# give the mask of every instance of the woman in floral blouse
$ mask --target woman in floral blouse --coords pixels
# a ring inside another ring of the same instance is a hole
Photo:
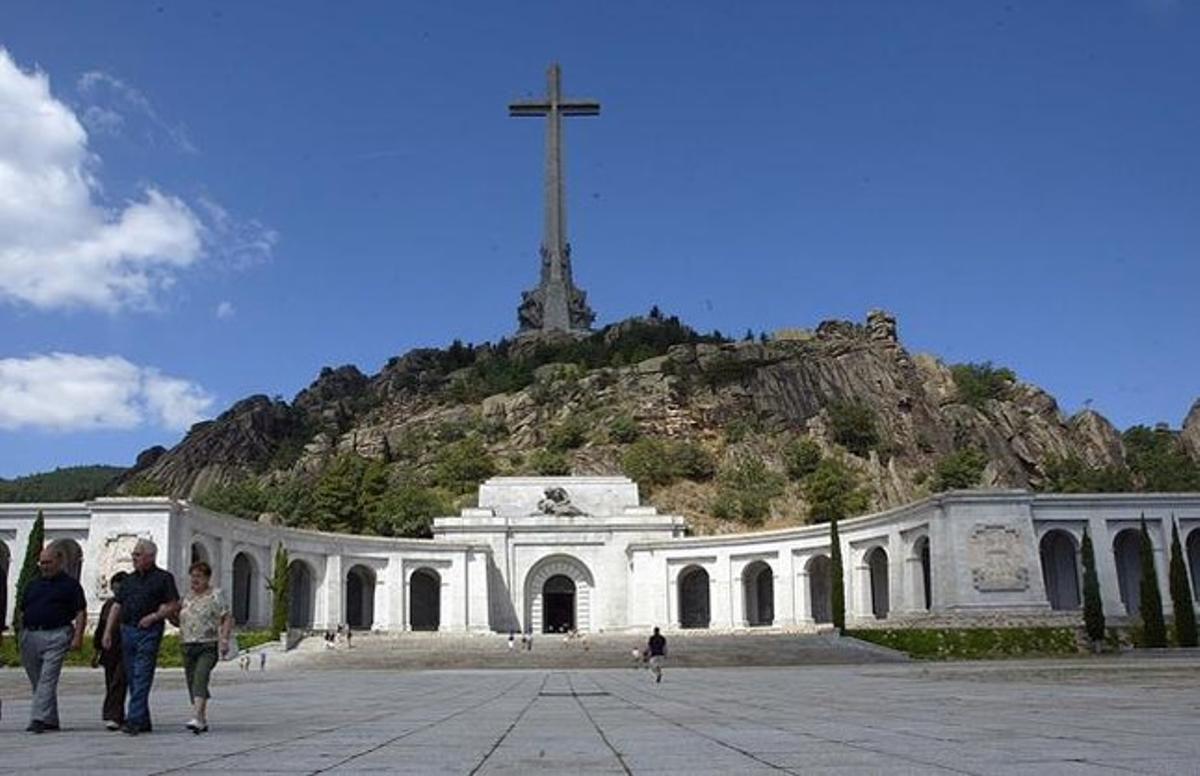
[[[195,734],[208,732],[207,713],[208,690],[210,674],[220,656],[229,650],[232,619],[229,608],[221,591],[210,587],[212,569],[208,563],[202,561],[192,564],[189,570],[190,590],[183,600],[179,615],[180,637],[182,644],[186,680],[195,715],[185,726]]]

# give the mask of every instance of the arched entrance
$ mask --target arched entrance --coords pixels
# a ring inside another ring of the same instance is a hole
[[[527,575],[525,584],[526,626],[531,632],[556,632],[565,625],[583,632],[591,631],[593,623],[591,618],[593,582],[592,574],[582,562],[571,556],[562,554],[549,556],[536,563]],[[561,580],[555,580],[548,589],[547,585],[555,576],[562,576],[572,583],[573,591]],[[569,614],[565,608],[569,600],[571,608]]]
[[[294,560],[289,566],[288,572],[289,578],[289,605],[288,624],[290,628],[311,629],[314,621],[315,586],[314,581],[315,576],[308,564],[300,560]]]
[[[63,570],[74,579],[79,580],[81,576],[83,557],[82,547],[73,539],[65,538],[52,541],[49,547],[61,555],[63,562]]]
[[[881,547],[877,547],[869,551],[867,558],[872,614],[877,619],[886,619],[889,613],[889,598],[888,559],[887,552]]]
[[[557,574],[548,578],[543,585],[542,591],[543,605],[543,633],[565,633],[576,629],[575,615],[576,611],[576,586],[571,578],[562,574]]]
[[[373,623],[376,576],[372,570],[362,565],[356,565],[351,567],[347,573],[345,590],[346,594],[345,608],[347,625],[355,629],[370,629]]]
[[[820,555],[811,559],[806,566],[808,577],[811,617],[815,624],[832,623],[832,563],[828,556]]]
[[[235,624],[243,625],[256,621],[258,617],[257,602],[254,594],[257,589],[258,571],[254,560],[248,553],[240,552],[235,555],[233,563],[232,600],[231,605]]]
[[[409,584],[409,609],[410,629],[416,631],[437,631],[440,626],[440,603],[441,583],[440,576],[435,570],[428,568],[421,568],[413,571]]]
[[[1200,600],[1200,529],[1194,529],[1187,535],[1186,552],[1189,570],[1191,575],[1191,580],[1194,599]]]
[[[191,544],[190,555],[190,564],[201,562],[207,563],[212,567],[212,561],[207,548],[203,542],[195,541]]]
[[[0,540],[0,630],[6,630],[8,623],[8,574],[11,563],[10,554],[6,543]]]
[[[682,570],[678,577],[678,592],[679,624],[681,628],[708,628],[710,624],[710,577],[703,567],[692,565]]]
[[[917,540],[914,546],[914,552],[920,568],[920,576],[918,581],[918,600],[925,610],[931,610],[931,585],[930,541],[926,535]]]
[[[1135,616],[1140,613],[1140,588],[1142,568],[1140,553],[1141,536],[1139,530],[1130,528],[1120,531],[1114,539],[1113,547],[1120,597],[1128,615]]]
[[[1039,549],[1044,584],[1048,601],[1053,610],[1072,610],[1080,608],[1081,600],[1076,548],[1074,538],[1066,531],[1055,529],[1047,532],[1041,540]]]
[[[773,625],[774,617],[774,577],[772,569],[766,562],[759,560],[747,565],[742,576],[746,623],[752,627]]]

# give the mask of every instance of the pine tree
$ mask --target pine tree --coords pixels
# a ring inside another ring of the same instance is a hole
[[[1140,612],[1143,623],[1143,631],[1144,647],[1167,647],[1167,638],[1162,606],[1162,600],[1155,567],[1152,546],[1143,514],[1141,519],[1140,538],[1140,555],[1142,570],[1140,597]]]
[[[1172,514],[1172,539],[1169,572],[1170,592],[1172,600],[1177,644],[1182,647],[1197,647],[1197,628],[1192,594],[1187,575],[1182,547],[1179,536],[1178,527]]]
[[[1093,544],[1085,526],[1081,550],[1083,566],[1083,615],[1087,636],[1094,649],[1105,637],[1105,619],[1095,560]]]
[[[845,628],[844,574],[837,519],[835,518],[830,521],[830,539],[831,543],[830,572],[832,623],[839,634],[843,632]]]
[[[18,579],[16,591],[13,624],[14,631],[20,631],[21,627],[24,594],[28,584],[38,575],[38,561],[45,541],[44,518],[43,512],[39,510],[29,535],[27,543],[25,556]]]
[[[285,632],[288,625],[289,603],[289,558],[287,550],[280,544],[276,550],[272,577],[267,586],[273,593],[271,631],[274,637],[278,637],[280,633]]]

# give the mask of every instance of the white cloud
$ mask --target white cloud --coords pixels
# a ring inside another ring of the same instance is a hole
[[[180,273],[206,257],[238,269],[269,259],[279,236],[258,221],[236,219],[211,199],[200,199],[200,213],[178,198],[149,185],[135,199],[116,206],[103,202],[101,185],[94,175],[100,160],[88,150],[88,133],[75,113],[52,94],[46,73],[22,71],[6,50],[0,47],[0,301],[16,301],[44,310],[81,307],[109,311],[154,308],[162,291],[173,286]],[[80,91],[93,92],[102,87],[122,95],[124,100],[157,118],[145,97],[122,81],[94,71],[80,79]],[[84,119],[94,132],[120,131],[125,120],[119,112],[104,106],[93,106],[84,112]]]
[[[236,309],[232,303],[228,301],[222,301],[216,306],[215,315],[218,320],[226,320],[234,317],[236,313]]]
[[[62,353],[0,360],[0,429],[9,430],[29,428],[66,432],[105,429],[130,429],[145,425],[153,425],[172,430],[184,430],[204,417],[214,400],[202,387],[187,380],[163,375],[155,368],[138,366],[119,356],[90,356]]]
[[[90,130],[111,135],[120,135],[127,123],[124,116],[131,113],[139,114],[150,127],[142,139],[153,144],[158,136],[165,136],[176,149],[186,153],[198,153],[197,149],[189,137],[186,128],[181,124],[170,124],[161,117],[144,94],[123,80],[102,71],[88,71],[79,78],[76,86],[79,93],[89,103],[83,113],[83,123]]]

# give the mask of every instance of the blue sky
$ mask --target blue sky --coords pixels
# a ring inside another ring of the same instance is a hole
[[[0,212],[0,477],[91,461],[127,464],[144,446],[177,442],[186,425],[254,392],[293,397],[323,366],[353,363],[369,373],[410,347],[495,339],[513,331],[519,292],[537,280],[542,125],[506,118],[506,102],[542,92],[546,64],[561,60],[567,93],[601,100],[601,117],[570,120],[566,131],[569,228],[577,275],[602,323],[660,306],[700,329],[731,333],[811,326],[828,317],[860,320],[872,306],[893,311],[907,347],[956,361],[993,359],[1054,394],[1068,413],[1090,404],[1119,425],[1180,421],[1200,391],[1195,301],[1200,265],[1200,8],[1167,0],[1072,3],[435,3],[6,3],[0,10],[0,140]]]

